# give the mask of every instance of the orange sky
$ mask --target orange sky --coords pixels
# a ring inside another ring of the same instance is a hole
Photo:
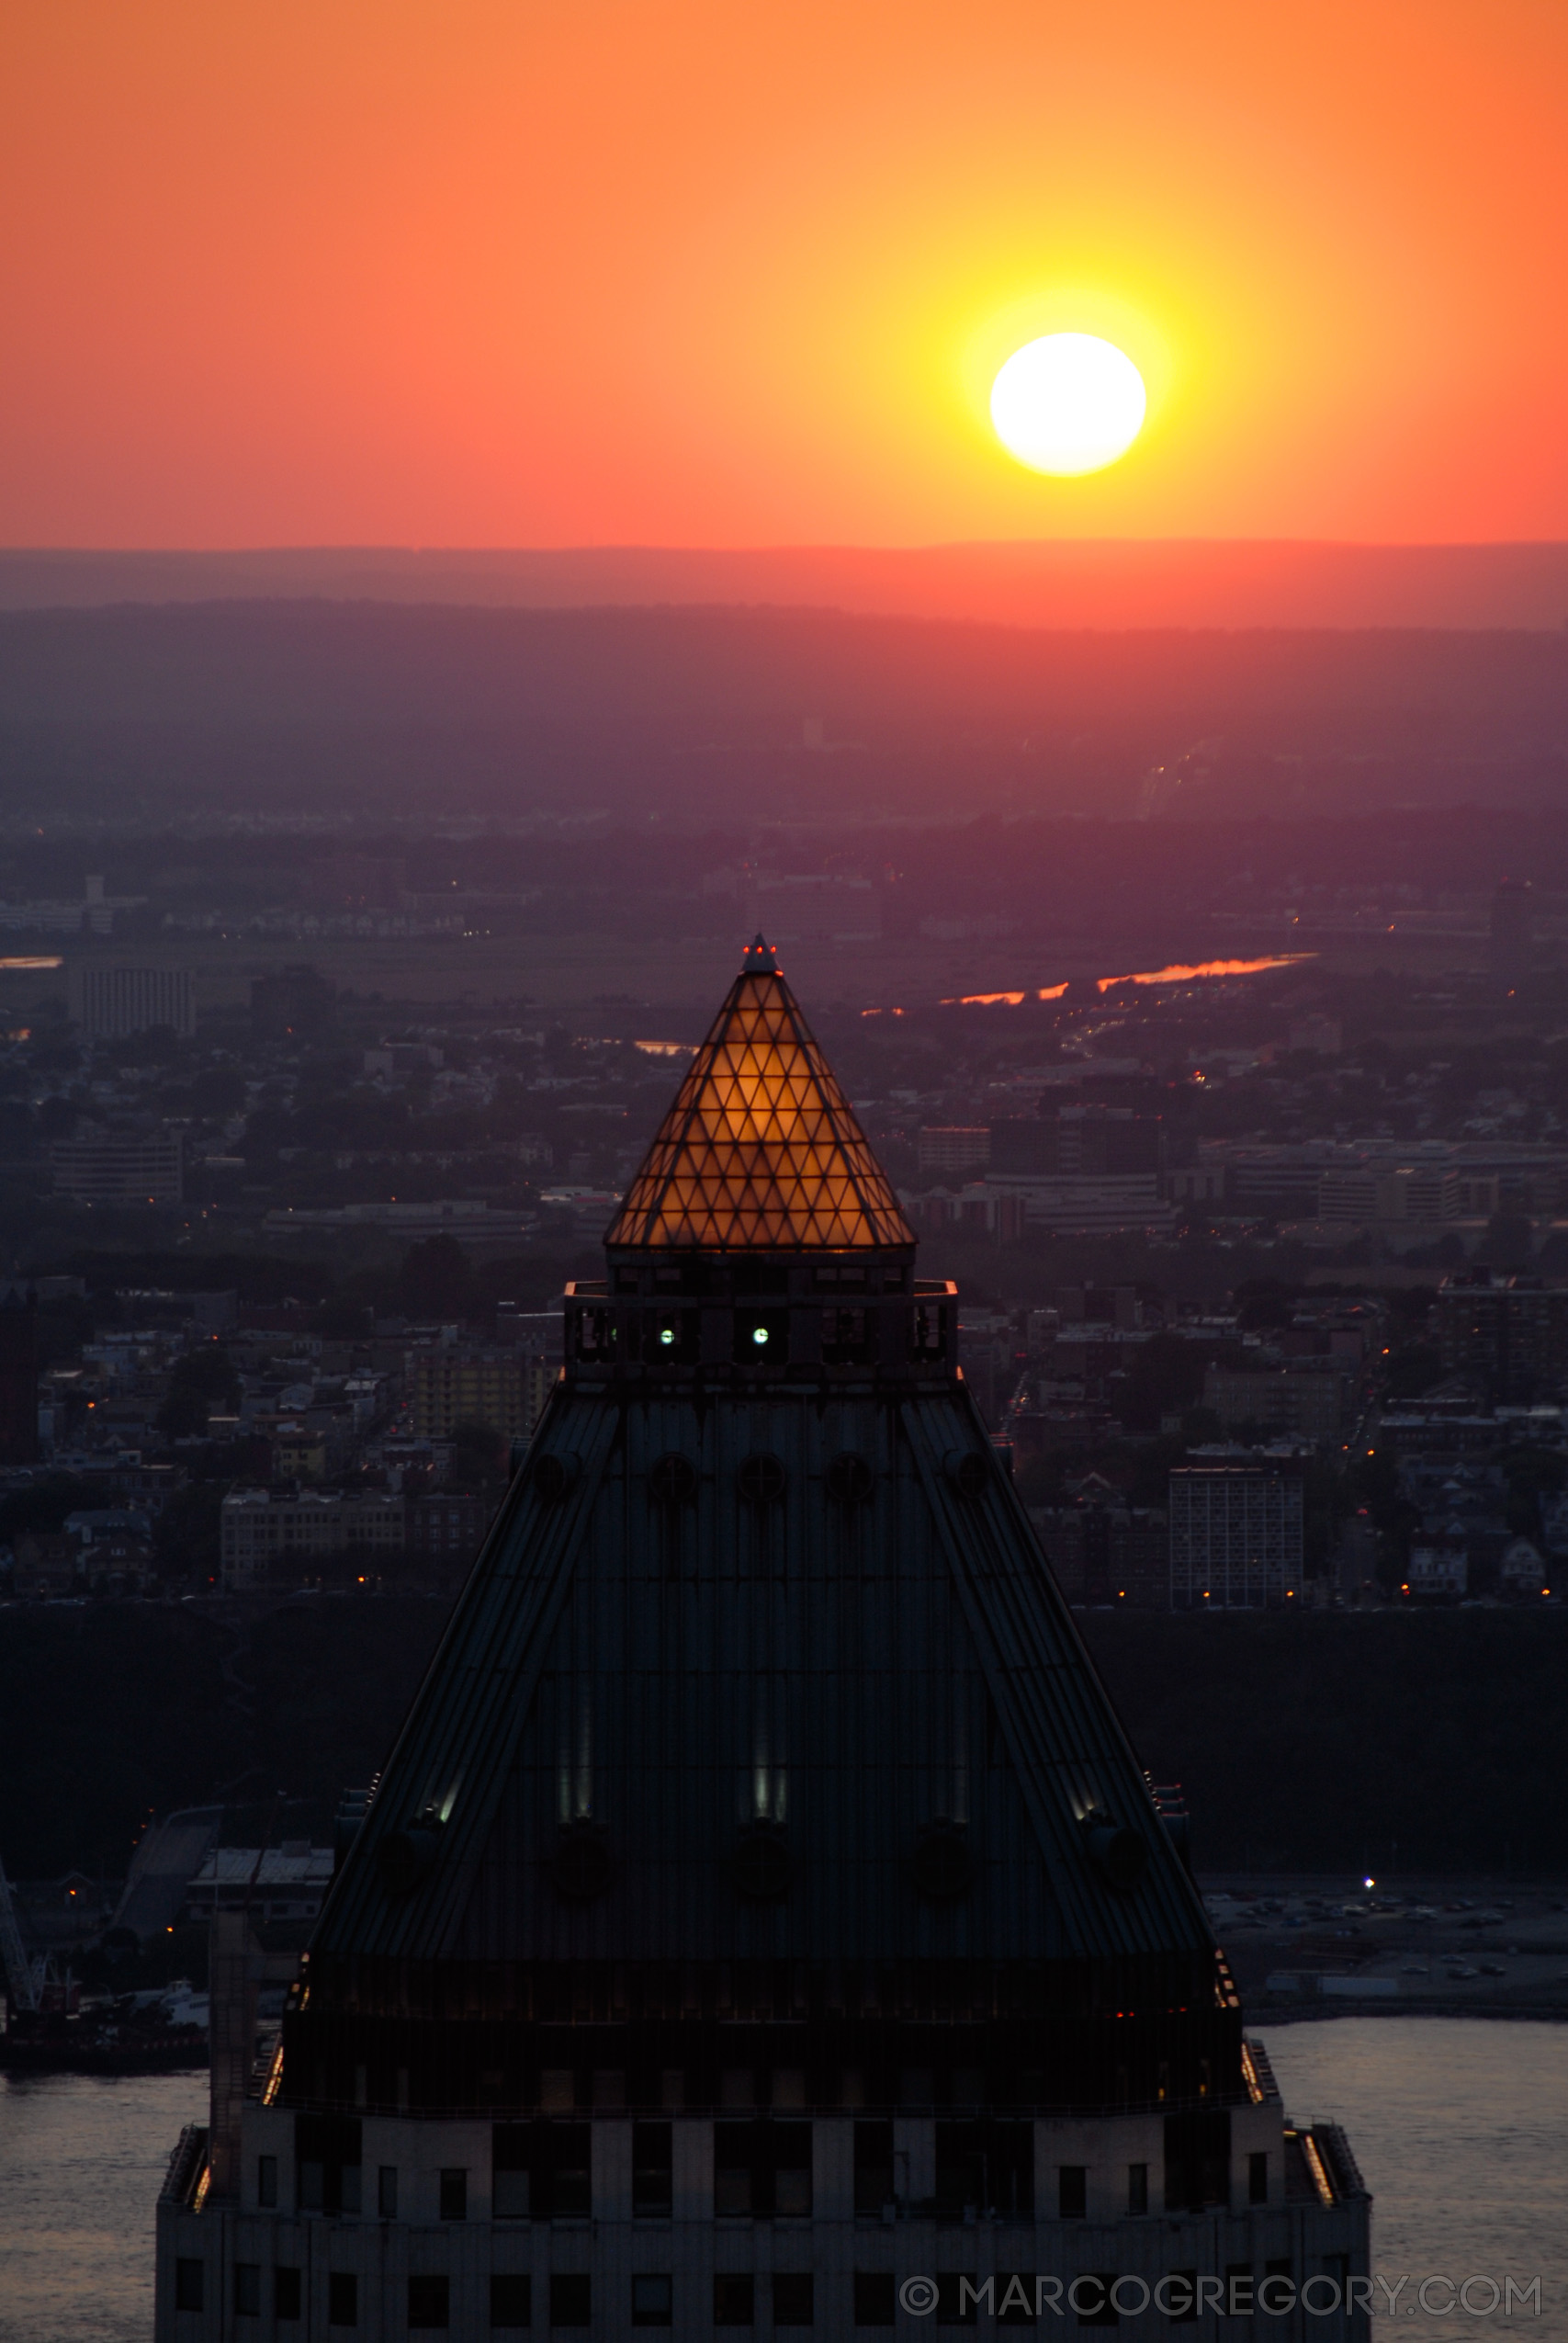
[[[1568,10],[1560,0],[51,0],[8,11],[0,50],[0,542],[14,545],[880,543],[1054,536],[1292,536],[1383,541],[1568,538]],[[1018,342],[1066,324],[1120,340],[1149,379],[1151,421],[1131,457],[1092,479],[1050,481],[1014,466],[992,439],[984,403],[993,368]]]

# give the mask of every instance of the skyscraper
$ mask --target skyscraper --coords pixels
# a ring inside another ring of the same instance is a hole
[[[1368,2203],[1340,2135],[1289,2128],[1189,1874],[956,1369],[956,1289],[916,1275],[914,1236],[767,947],[754,945],[606,1237],[606,1276],[567,1290],[565,1368],[333,1884],[268,2065],[251,2077],[242,1941],[215,1946],[213,2124],[181,2143],[159,2211],[160,2343],[229,2336],[664,2330],[925,2334],[934,2314],[1158,2332],[1205,2286],[1316,2283],[1319,2315],[1280,2317],[1281,2334],[1365,2332],[1332,2309],[1367,2261]]]

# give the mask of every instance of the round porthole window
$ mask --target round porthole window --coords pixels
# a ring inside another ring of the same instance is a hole
[[[969,1450],[951,1453],[946,1461],[946,1470],[950,1482],[961,1496],[972,1502],[984,1495],[989,1483],[991,1468],[987,1457],[976,1451]]]
[[[412,1893],[433,1871],[439,1849],[439,1828],[417,1824],[406,1829],[389,1831],[376,1849],[377,1870],[387,1894],[400,1897]]]
[[[1085,1827],[1091,1855],[1105,1880],[1120,1893],[1131,1893],[1142,1881],[1147,1860],[1147,1846],[1142,1836],[1132,1828],[1117,1825],[1108,1817],[1091,1815]]]
[[[569,1453],[549,1452],[540,1456],[532,1467],[532,1484],[538,1498],[547,1504],[558,1504],[566,1497],[578,1477],[580,1466],[578,1457]]]
[[[653,1464],[649,1476],[649,1491],[656,1502],[672,1507],[691,1503],[696,1497],[698,1482],[696,1468],[687,1456],[678,1452],[671,1452],[661,1456]]]
[[[776,1503],[783,1498],[786,1483],[785,1468],[781,1459],[772,1453],[758,1453],[743,1459],[738,1470],[738,1486],[741,1496],[747,1502],[760,1506]]]
[[[827,1467],[825,1483],[829,1496],[836,1503],[848,1506],[863,1504],[870,1500],[874,1488],[874,1476],[871,1465],[863,1455],[845,1451],[833,1458]]]

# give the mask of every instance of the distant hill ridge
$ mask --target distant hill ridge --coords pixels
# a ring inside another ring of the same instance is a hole
[[[220,550],[0,549],[0,609],[78,608],[113,604],[296,597],[547,608],[676,604],[814,606],[861,613],[980,621],[1033,628],[1401,628],[1560,629],[1568,625],[1568,544],[1360,545],[1305,541],[1081,539],[963,543],[914,548],[791,547],[737,549],[616,547],[540,549],[289,548]]]

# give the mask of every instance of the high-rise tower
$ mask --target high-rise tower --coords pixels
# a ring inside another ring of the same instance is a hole
[[[215,2078],[213,2130],[185,2142],[160,2208],[159,2339],[581,2332],[931,2333],[939,2317],[1160,2335],[1193,2299],[1211,2333],[1217,2288],[1316,2283],[1316,2314],[1277,2316],[1279,2335],[1361,2333],[1331,2308],[1367,2263],[1368,2203],[1340,2136],[1289,2130],[1186,1868],[955,1367],[955,1289],[916,1277],[914,1236],[769,951],[755,945],[606,1237],[606,1277],[567,1291],[565,1369],[336,1878],[286,2013],[278,2053],[246,2097],[231,2059]]]

